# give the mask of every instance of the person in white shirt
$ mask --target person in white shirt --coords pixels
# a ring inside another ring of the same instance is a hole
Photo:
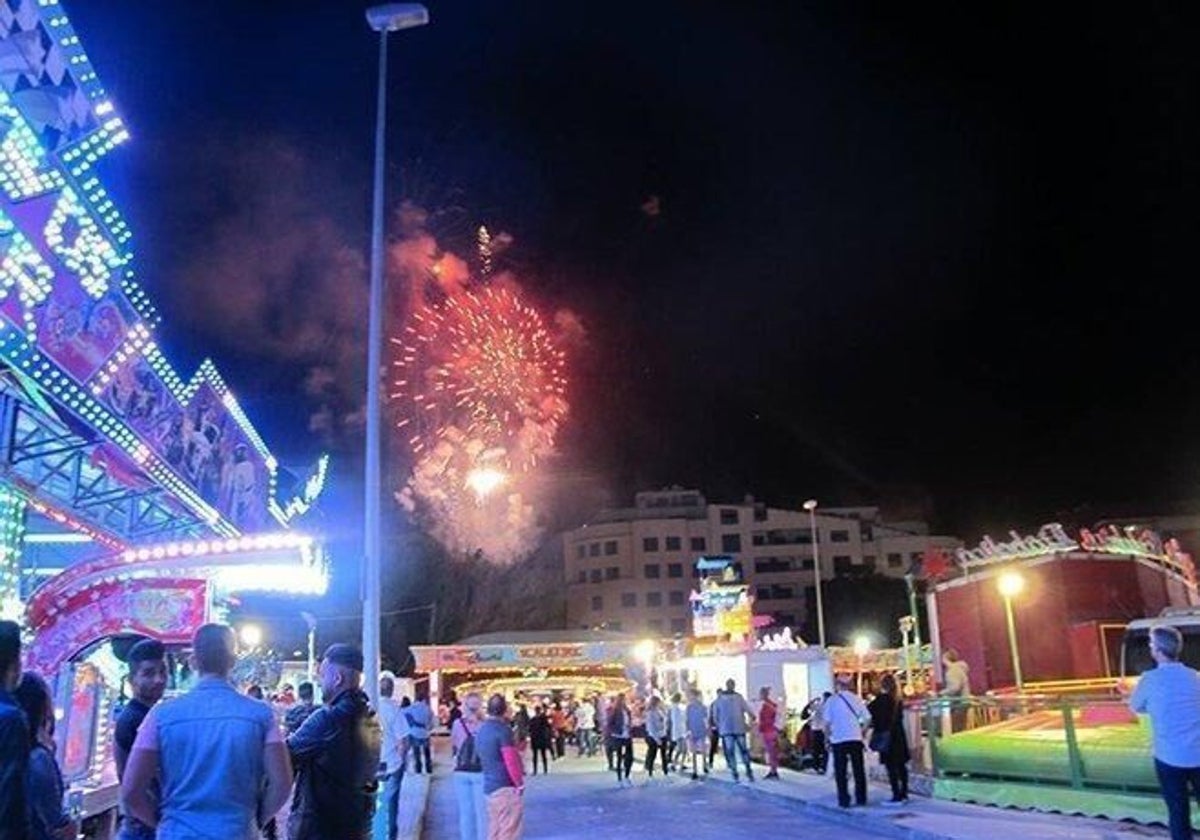
[[[852,680],[848,675],[839,675],[837,679],[837,690],[822,706],[823,717],[827,727],[832,748],[839,807],[850,808],[847,773],[847,761],[852,768],[855,785],[855,803],[860,806],[867,805],[867,786],[864,759],[863,725],[871,719],[864,703],[851,688]]]
[[[1200,801],[1200,673],[1179,661],[1183,648],[1183,636],[1176,627],[1163,625],[1150,628],[1149,645],[1156,667],[1142,674],[1129,702],[1133,712],[1149,715],[1153,734],[1153,753],[1162,795],[1167,807],[1172,840],[1190,840],[1192,833],[1189,805],[1189,789]]]
[[[668,762],[672,769],[678,772],[686,763],[688,752],[688,737],[686,719],[686,707],[681,693],[676,692],[672,697],[669,713],[669,735],[671,742],[668,748]]]
[[[579,757],[585,754],[590,758],[596,754],[595,727],[595,708],[588,699],[578,704],[575,711],[576,725],[576,737]]]
[[[394,701],[394,678],[386,674],[380,678],[379,687],[380,702],[378,712],[382,733],[380,761],[384,775],[383,783],[384,803],[388,840],[395,840],[397,833],[399,796],[406,763],[408,746],[407,730],[400,709]]]

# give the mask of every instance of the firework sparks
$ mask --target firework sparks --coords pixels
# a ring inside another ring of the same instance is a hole
[[[539,457],[553,448],[553,442],[567,409],[563,353],[557,349],[539,314],[507,289],[487,288],[479,292],[469,291],[450,297],[440,306],[428,306],[414,313],[403,337],[392,341],[399,346],[394,398],[400,401],[402,416],[398,423],[415,455],[419,457],[433,449],[451,427],[480,444],[489,456],[499,455],[504,471],[526,472],[535,467]]]
[[[480,270],[485,278],[491,275],[493,264],[492,260],[493,256],[492,237],[487,227],[482,225],[478,228],[477,239],[477,246],[480,264]]]

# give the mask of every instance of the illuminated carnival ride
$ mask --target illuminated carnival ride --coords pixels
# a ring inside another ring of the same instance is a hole
[[[28,667],[41,671],[56,686],[59,758],[83,816],[106,811],[115,804],[108,729],[124,668],[116,651],[133,634],[183,646],[202,622],[221,618],[230,595],[250,591],[320,594],[328,580],[320,541],[290,529],[320,496],[328,461],[321,457],[310,475],[297,482],[281,468],[210,360],[185,382],[170,365],[158,345],[158,315],[134,276],[129,228],[103,184],[96,165],[129,137],[61,5],[53,0],[15,0],[0,7],[0,616],[24,623]]]
[[[1052,522],[1030,537],[1012,533],[1007,543],[985,538],[977,548],[958,549],[959,576],[937,583],[929,597],[943,647],[955,647],[970,667],[975,697],[962,700],[934,700],[927,704],[925,724],[935,773],[934,795],[958,800],[1158,822],[1166,820],[1152,759],[1150,721],[1131,713],[1123,696],[1150,664],[1146,642],[1147,627],[1160,621],[1178,626],[1189,639],[1200,638],[1194,561],[1177,543],[1143,527],[1108,525],[1074,535]],[[1000,580],[1016,574],[1022,581],[1018,594],[1001,595]],[[1012,597],[1010,620],[1006,629],[1004,599]],[[1023,665],[1024,681],[1015,675],[1015,655]],[[1200,658],[1200,643],[1188,655]]]

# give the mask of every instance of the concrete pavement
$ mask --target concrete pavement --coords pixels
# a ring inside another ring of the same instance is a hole
[[[617,788],[615,775],[604,771],[603,759],[578,759],[570,756],[552,763],[549,773],[527,778],[525,832],[526,840],[615,840],[623,838],[685,834],[691,840],[732,840],[770,836],[805,836],[815,832],[836,830],[839,840],[870,840],[888,836],[867,825],[855,827],[833,826],[822,817],[798,813],[793,803],[768,797],[750,797],[731,785],[656,776],[652,781],[635,772],[634,788]],[[424,839],[429,840],[457,840],[457,807],[448,762],[435,775],[426,815]]]
[[[1097,819],[995,808],[914,797],[907,806],[894,808],[881,805],[891,794],[885,785],[872,782],[868,807],[838,809],[832,778],[782,770],[780,780],[762,780],[756,765],[757,782],[734,784],[720,757],[713,775],[697,783],[685,777],[649,780],[639,764],[635,767],[633,789],[617,789],[615,775],[605,770],[603,760],[568,758],[552,763],[550,774],[529,778],[527,790],[526,837],[539,839],[584,837],[595,840],[653,834],[667,827],[686,826],[690,840],[777,835],[781,824],[798,833],[830,829],[847,838],[892,837],[913,840],[973,840],[1014,835],[1039,840],[1136,840],[1169,837],[1166,829]],[[431,789],[422,838],[453,840],[457,835],[457,811],[447,758],[441,761]]]
[[[889,836],[914,840],[974,840],[1012,835],[1039,840],[1122,840],[1136,838],[1169,838],[1169,832],[1164,828],[1074,816],[997,808],[912,796],[908,804],[896,808],[881,804],[890,798],[890,787],[875,780],[869,783],[868,806],[839,809],[833,778],[780,769],[780,780],[761,780],[762,766],[755,765],[756,783],[736,785],[751,796],[791,801],[800,811],[851,827],[869,826]],[[722,759],[718,757],[711,779],[730,787],[735,787]]]

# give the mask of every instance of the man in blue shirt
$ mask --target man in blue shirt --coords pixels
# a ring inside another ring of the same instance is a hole
[[[200,836],[227,840],[258,840],[260,827],[269,821],[286,801],[293,780],[282,736],[270,706],[239,693],[228,677],[236,661],[236,641],[231,627],[208,623],[197,630],[192,644],[192,662],[200,678],[190,692],[152,707],[140,726],[121,781],[121,799],[125,812],[156,831],[157,840],[191,840]]]
[[[488,699],[487,708],[488,717],[474,735],[476,753],[480,761],[484,795],[487,802],[489,840],[519,840],[523,835],[523,805],[524,777],[523,762],[516,748],[511,727],[507,718],[508,707],[505,698],[498,693]]]
[[[0,827],[4,840],[25,840],[28,836],[28,820],[24,786],[30,751],[30,738],[25,715],[12,696],[20,678],[20,628],[13,621],[0,621]]]
[[[432,773],[430,737],[434,722],[434,716],[426,694],[419,692],[416,701],[402,713],[409,728],[410,745],[414,760],[414,773],[419,774],[425,772]]]
[[[1188,840],[1192,838],[1188,787],[1200,799],[1200,674],[1179,661],[1183,647],[1183,637],[1179,630],[1170,626],[1156,626],[1151,629],[1149,636],[1150,652],[1157,666],[1142,675],[1130,699],[1130,706],[1134,712],[1149,715],[1153,732],[1153,752],[1162,794],[1167,806],[1172,840]]]

